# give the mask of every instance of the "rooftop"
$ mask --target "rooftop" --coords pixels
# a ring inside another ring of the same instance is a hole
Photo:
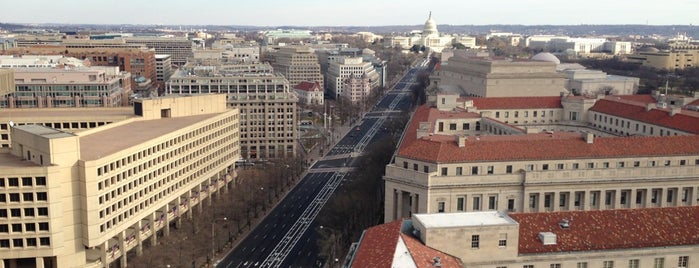
[[[414,214],[413,216],[414,220],[422,223],[427,228],[445,228],[470,226],[493,225],[501,225],[518,224],[505,213],[496,211],[480,211],[482,212],[458,213],[443,213],[421,214]]]
[[[602,99],[597,101],[590,111],[592,111],[630,119],[691,133],[695,134],[699,134],[699,117],[691,115],[686,111],[673,115],[670,114],[669,109],[660,109],[656,108],[646,111],[645,105],[626,102],[613,101],[608,99]]]
[[[462,100],[472,100],[475,107],[476,107],[480,110],[501,109],[528,109],[551,108],[549,109],[558,108],[563,108],[560,96],[555,96],[553,97],[499,97],[477,98],[473,98],[459,99]]]
[[[601,250],[686,245],[699,244],[699,210],[699,206],[686,207],[654,208],[588,211],[578,211],[531,213],[512,213],[508,215],[520,224],[519,235],[519,254]],[[557,235],[557,243],[553,245],[544,245],[537,237],[540,232],[551,232]],[[570,227],[566,229],[560,228],[559,223],[564,219],[568,219]]]
[[[140,120],[109,128],[80,137],[80,151],[81,159],[87,161],[96,160],[104,156],[107,156],[128,148],[184,128],[220,114],[206,114],[193,116],[147,120]]]

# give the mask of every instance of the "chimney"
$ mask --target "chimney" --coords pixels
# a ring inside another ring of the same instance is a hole
[[[656,108],[656,104],[654,103],[650,103],[646,104],[646,110],[645,108],[646,112],[647,112],[655,108]]]
[[[539,240],[544,244],[542,245],[556,245],[557,243],[556,238],[557,238],[556,234],[555,234],[551,232],[540,232],[538,235]]]
[[[584,133],[585,137],[584,135],[586,143],[590,144],[594,143],[594,134],[589,132]]]
[[[460,148],[466,147],[465,146],[465,144],[467,140],[467,137],[465,136],[460,135],[456,135],[456,142]]]
[[[674,116],[676,114],[680,114],[682,109],[680,108],[682,107],[673,107],[675,106],[671,107],[670,112],[670,116]]]

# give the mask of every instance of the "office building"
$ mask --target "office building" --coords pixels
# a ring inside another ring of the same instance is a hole
[[[23,47],[0,51],[0,54],[7,55],[21,56],[26,55],[62,55],[68,57],[73,57],[82,60],[89,60],[92,66],[118,66],[120,71],[129,72],[133,80],[131,86],[134,91],[139,89],[139,83],[135,80],[141,77],[148,81],[156,81],[155,50],[144,48],[130,48],[126,47],[108,48],[93,47],[85,48],[77,48],[62,46],[40,46],[36,45],[29,47]]]
[[[343,95],[343,87],[347,79],[353,76],[362,76],[370,80],[371,88],[377,87],[379,83],[380,77],[370,62],[364,62],[360,56],[355,58],[342,58],[337,62],[330,63],[325,77],[326,81],[326,86],[331,97],[336,99]]]
[[[135,44],[144,45],[155,50],[155,54],[161,54],[170,55],[172,64],[180,66],[185,64],[187,60],[193,57],[193,52],[194,46],[192,42],[186,38],[166,37],[125,37],[124,39],[126,44]]]
[[[638,50],[635,54],[626,56],[628,61],[640,63],[644,66],[651,67],[659,69],[674,70],[696,67],[696,62],[699,57],[699,50],[695,49],[661,50],[651,47],[647,47]]]
[[[453,95],[437,95],[435,102],[419,107],[413,116],[397,150],[395,160],[386,166],[385,183],[385,221],[389,222],[416,213],[445,213],[495,210],[517,212],[535,212],[693,206],[699,204],[699,135],[699,117],[696,112],[686,110],[660,95],[657,100],[647,95],[585,97],[581,96],[545,97],[473,98],[463,99]]]
[[[268,61],[275,71],[284,75],[291,85],[297,85],[303,81],[318,82],[322,89],[324,84],[318,57],[312,48],[304,46],[284,46],[276,50],[272,50],[265,53],[265,60]]]
[[[251,64],[247,65],[197,66],[186,66],[175,73],[166,84],[166,94],[226,94],[228,107],[240,109],[240,131],[241,155],[246,159],[259,159],[292,157],[296,155],[296,149],[298,145],[298,134],[295,127],[298,119],[296,114],[298,98],[290,87],[287,79],[280,75],[272,73],[269,64]]]
[[[14,68],[14,82],[16,90],[12,93],[0,95],[0,108],[40,108],[63,107],[115,107],[129,105],[129,98],[132,92],[130,85],[131,77],[129,73],[119,71],[117,67],[66,67],[62,68]]]
[[[0,200],[4,205],[0,210],[0,259],[5,267],[29,266],[40,267],[128,267],[127,255],[130,251],[140,255],[145,243],[158,246],[158,232],[167,237],[172,221],[177,225],[183,216],[191,218],[193,209],[201,210],[203,201],[222,189],[226,189],[233,180],[234,161],[239,158],[238,110],[227,108],[224,94],[136,100],[130,116],[126,119],[91,129],[73,133],[39,124],[15,124],[10,127],[12,142],[10,149],[0,153]],[[82,119],[64,116],[60,120],[67,123]],[[100,112],[89,115],[94,120],[100,120]],[[109,114],[112,109],[101,109]]]
[[[157,54],[155,55],[156,71],[156,81],[163,84],[167,81],[172,74],[173,70],[172,69],[172,63],[170,55]]]

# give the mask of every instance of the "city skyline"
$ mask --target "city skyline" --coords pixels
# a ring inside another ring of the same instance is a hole
[[[648,1],[635,2],[591,0],[572,7],[553,0],[540,0],[533,6],[531,2],[511,0],[500,1],[496,7],[487,3],[473,3],[464,5],[460,0],[441,0],[426,2],[392,0],[379,2],[364,0],[353,1],[351,5],[342,3],[331,5],[319,0],[284,1],[280,0],[234,2],[219,0],[211,0],[195,2],[178,0],[157,0],[142,2],[133,0],[101,1],[68,0],[64,1],[27,0],[13,3],[13,7],[0,10],[0,23],[29,23],[91,24],[200,25],[281,26],[366,26],[417,25],[423,22],[431,11],[437,24],[464,25],[513,24],[532,25],[626,24],[673,25],[695,25],[699,20],[691,14],[699,8],[699,2],[686,0]],[[129,15],[124,17],[123,11]]]

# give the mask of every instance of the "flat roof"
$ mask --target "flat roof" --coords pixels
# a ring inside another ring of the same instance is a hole
[[[73,134],[69,133],[58,130],[40,125],[31,124],[27,125],[16,126],[15,128],[20,129],[27,132],[49,139],[56,138],[62,138],[76,136]]]
[[[5,168],[28,167],[38,167],[39,165],[31,161],[27,161],[22,159],[19,157],[12,155],[12,154],[8,152],[0,152],[0,169]]]
[[[23,122],[21,118],[36,118],[38,117],[48,119],[53,118],[60,119],[60,121],[70,122],[79,118],[86,118],[90,121],[101,121],[96,119],[105,116],[111,116],[127,118],[131,117],[135,117],[132,107],[116,107],[114,108],[36,108],[0,109],[2,112],[0,118],[8,118],[19,122]]]
[[[414,214],[413,218],[419,222],[427,228],[439,228],[462,227],[488,225],[504,225],[517,224],[517,222],[515,221],[506,214],[498,211],[484,211],[480,212],[447,213],[423,214]]]
[[[96,160],[104,156],[108,156],[117,152],[159,137],[216,116],[220,115],[221,113],[182,117],[157,119],[151,120],[140,120],[118,126],[113,127],[87,135],[80,137],[80,148],[81,160],[89,161]]]

